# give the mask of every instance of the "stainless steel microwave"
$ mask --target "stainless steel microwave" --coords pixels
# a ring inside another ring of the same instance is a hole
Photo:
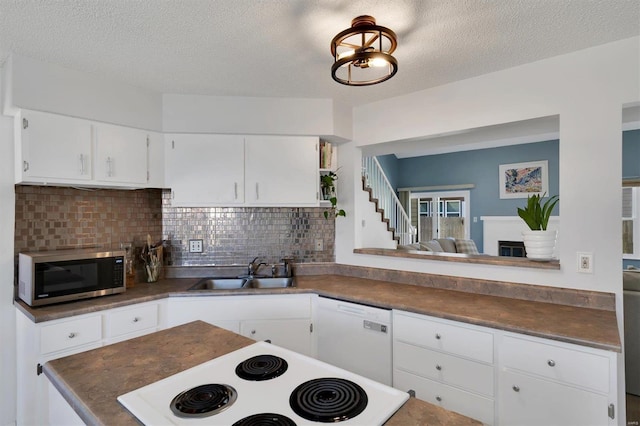
[[[30,306],[39,306],[49,304],[125,292],[125,252],[121,250],[107,251],[83,250],[64,250],[26,253],[20,253],[18,269],[19,279],[19,297]]]

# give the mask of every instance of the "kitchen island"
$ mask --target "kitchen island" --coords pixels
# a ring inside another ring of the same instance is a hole
[[[43,367],[43,372],[53,385],[86,424],[100,424],[135,425],[140,423],[116,400],[118,396],[223,355],[252,344],[253,340],[200,321],[196,321],[151,334],[89,351],[47,362]],[[393,425],[479,425],[479,422],[425,402],[412,398],[385,424]]]

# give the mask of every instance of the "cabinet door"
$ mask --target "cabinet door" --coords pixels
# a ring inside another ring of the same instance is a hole
[[[148,167],[147,138],[148,133],[141,130],[99,123],[94,126],[95,138],[96,143],[95,180],[106,182],[138,184],[146,184]]]
[[[318,206],[318,155],[317,151],[318,137],[254,136],[246,137],[246,158],[245,162],[246,178],[246,203],[252,205],[273,205]]]
[[[148,136],[149,137],[148,154],[148,176],[147,187],[152,188],[165,188],[165,140],[163,134],[150,132]]]
[[[173,193],[172,205],[197,207],[233,205],[242,204],[244,200],[244,141],[242,136],[216,135],[174,135],[169,137],[166,155],[167,164],[166,177],[167,186],[171,188]]]
[[[614,421],[608,418],[608,407],[609,403],[606,396],[582,390],[569,386],[533,377],[508,370],[503,370],[500,374],[500,383],[499,418],[501,424],[508,425],[536,426],[541,425],[560,425],[564,426],[577,425],[607,425]]]
[[[16,151],[22,154],[22,163],[18,165],[22,173],[18,175],[17,182],[34,182],[65,183],[69,181],[86,181],[92,179],[91,157],[92,151],[92,130],[90,122],[83,120],[57,115],[25,110],[16,116]]]
[[[311,323],[310,319],[303,319],[293,320],[289,319],[287,320],[265,320],[245,321],[241,322],[240,329],[240,334],[258,341],[270,340],[274,344],[308,356],[312,356]]]

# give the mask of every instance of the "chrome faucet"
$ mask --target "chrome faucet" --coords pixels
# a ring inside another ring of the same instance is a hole
[[[284,258],[281,260],[284,264],[284,269],[286,278],[287,277],[292,277],[292,269],[291,262],[295,259],[291,258]]]
[[[259,258],[260,257],[256,257],[249,263],[248,268],[248,272],[247,272],[249,277],[253,277],[257,272],[261,266],[266,265],[266,263],[262,262],[256,264],[256,262]]]

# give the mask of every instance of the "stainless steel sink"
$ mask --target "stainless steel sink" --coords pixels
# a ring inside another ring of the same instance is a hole
[[[200,281],[188,290],[230,290],[243,288],[247,282],[247,279],[243,278],[208,278]]]
[[[274,278],[255,278],[249,281],[248,286],[255,288],[280,288],[291,287],[293,283],[293,277],[276,277]]]
[[[255,278],[251,279],[245,278],[209,278],[203,279],[190,288],[188,290],[236,290],[246,288],[265,288],[282,288],[291,287],[293,284],[293,277],[281,277],[269,278],[265,277],[263,278]]]

